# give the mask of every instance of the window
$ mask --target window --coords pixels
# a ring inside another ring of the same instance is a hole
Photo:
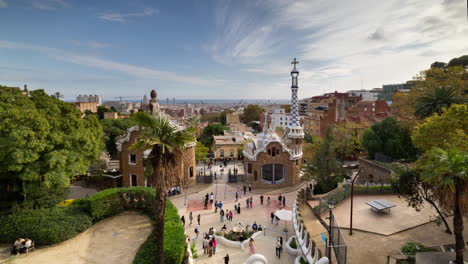
[[[130,177],[130,186],[133,187],[138,186],[137,177],[137,175],[133,174],[131,174]]]
[[[224,157],[224,151],[222,148],[220,151],[220,157]]]
[[[280,120],[282,120],[282,117],[280,117]]]
[[[367,108],[364,108],[364,111],[367,111]]]
[[[190,167],[189,170],[189,176],[192,177],[193,177],[194,173],[192,172],[194,172],[193,167]]]
[[[276,153],[276,149],[273,147],[271,152],[273,157],[275,157]]]
[[[250,175],[252,172],[252,163],[248,163],[247,166],[247,171]]]
[[[280,125],[283,125],[282,121],[281,123],[280,121]]]
[[[136,164],[136,159],[137,161],[136,154],[130,154],[129,159],[129,163],[132,164]]]
[[[375,108],[372,108],[372,111],[375,112]]]
[[[284,181],[286,176],[286,167],[281,164],[267,164],[263,166],[262,165],[261,174],[261,178],[263,182],[273,184],[280,183]]]
[[[269,156],[270,154],[271,156],[271,150],[269,148],[267,152]]]
[[[234,157],[234,151],[232,148],[230,151],[230,157]]]

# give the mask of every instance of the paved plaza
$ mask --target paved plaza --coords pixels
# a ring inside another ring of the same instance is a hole
[[[103,220],[77,236],[69,240],[54,246],[38,249],[28,254],[23,254],[13,259],[15,264],[29,263],[40,264],[61,264],[65,263],[84,264],[116,263],[123,264],[128,264],[132,263],[137,251],[140,246],[147,238],[151,232],[152,226],[149,218],[140,214],[132,212],[125,212],[116,216]]]
[[[431,221],[431,217],[436,215],[436,211],[428,203],[424,203],[424,205],[419,212],[413,208],[408,206],[407,202],[403,199],[395,195],[355,195],[353,205],[353,229],[357,229],[383,235],[389,235],[427,223]],[[350,224],[350,207],[351,199],[347,198],[333,209],[335,217],[340,226],[344,228],[349,228]],[[386,212],[377,212],[371,209],[366,203],[366,202],[383,199],[397,205]]]

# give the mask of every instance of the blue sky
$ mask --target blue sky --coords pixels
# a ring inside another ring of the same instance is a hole
[[[285,99],[290,97],[290,62],[296,56],[300,62],[299,97],[314,96],[326,92],[379,87],[383,84],[405,82],[436,61],[445,61],[468,53],[468,30],[465,1],[461,0],[306,0],[302,1],[284,0],[182,0],[160,1],[149,0],[105,1],[83,0],[0,0],[0,84],[20,86],[26,83],[32,89],[44,89],[50,93],[58,91],[64,94],[66,99],[72,99],[79,94],[98,94],[109,100],[116,96],[139,97],[155,88],[162,99],[175,97],[179,99]]]

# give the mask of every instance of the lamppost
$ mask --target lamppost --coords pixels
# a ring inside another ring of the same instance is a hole
[[[334,207],[334,202],[333,200],[329,200],[328,202],[329,214],[329,218],[328,216],[329,222],[329,226],[328,230],[329,234],[328,241],[328,246],[327,255],[329,259],[329,264],[333,263],[332,262],[332,256],[331,252],[332,244],[332,223],[333,217],[332,210]]]
[[[350,216],[350,226],[349,235],[352,236],[353,226],[353,202],[354,184],[356,179],[358,178],[362,168],[360,168],[357,173],[352,180],[351,187],[351,202],[350,211],[351,209]]]

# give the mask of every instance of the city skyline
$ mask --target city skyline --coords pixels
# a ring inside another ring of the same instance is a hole
[[[468,29],[466,25],[466,7],[464,1],[442,0],[387,1],[383,4],[364,0],[347,2],[329,1],[186,1],[157,2],[140,0],[103,2],[67,0],[0,0],[0,23],[10,26],[0,28],[0,57],[4,58],[0,63],[0,84],[15,86],[26,84],[32,89],[44,89],[49,93],[62,92],[67,100],[72,100],[79,94],[97,94],[105,98],[116,96],[143,96],[153,89],[158,90],[160,98],[193,99],[289,99],[291,61],[295,56],[299,61],[299,99],[328,92],[376,88],[388,83],[401,83],[411,79],[435,61],[446,61],[464,54],[468,48]]]

